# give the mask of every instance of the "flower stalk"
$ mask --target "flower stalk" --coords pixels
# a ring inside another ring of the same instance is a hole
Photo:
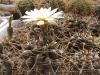
[[[10,15],[9,22],[9,27],[7,29],[8,35],[8,39],[11,39],[13,35],[13,27],[11,26],[11,22],[13,17],[11,16]]]

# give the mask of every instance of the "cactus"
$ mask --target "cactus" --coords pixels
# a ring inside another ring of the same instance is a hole
[[[17,7],[23,16],[25,14],[25,10],[26,11],[34,9],[34,0],[21,0],[16,3],[16,7]]]
[[[64,2],[62,1],[64,0],[45,0],[44,3],[44,7],[50,7],[55,8],[59,8],[59,9],[64,11],[65,13],[66,11],[67,10]]]
[[[79,14],[77,15],[82,15],[82,18],[80,19],[76,19],[77,16],[74,17],[76,18],[66,19],[61,19],[64,21],[59,20],[58,25],[51,25],[51,24],[46,27],[45,26],[41,26],[33,25],[33,21],[32,23],[28,23],[19,27],[14,33],[14,35],[11,40],[5,40],[2,45],[0,43],[0,50],[1,48],[0,55],[0,59],[3,60],[3,65],[7,68],[2,70],[4,71],[4,70],[8,71],[4,74],[8,74],[12,75],[11,73],[12,65],[13,67],[13,75],[94,75],[100,75],[100,36],[100,26],[98,21],[97,20],[98,24],[96,26],[95,22],[92,27],[92,25],[90,22],[94,21],[89,19],[89,22],[85,21],[87,20],[87,12],[89,15],[90,9],[87,4],[85,5],[79,2],[75,3],[75,5],[73,1],[71,9],[72,8],[73,8],[72,11],[76,13],[74,14],[70,13],[73,15]],[[52,6],[53,8],[60,7],[59,1],[60,0],[44,0],[50,2],[50,6],[49,3],[47,6],[43,5],[46,7]],[[10,39],[11,38],[13,30],[13,29],[11,26],[11,18],[10,16],[8,31]],[[98,37],[93,35],[95,33],[97,33]],[[0,67],[1,70],[3,68],[1,64]],[[83,20],[83,16],[85,15],[86,19],[84,18]],[[2,75],[1,73],[0,71],[0,75]],[[11,62],[8,61],[12,60],[11,61]],[[41,5],[40,3],[40,5],[39,8]],[[65,15],[67,18],[66,14]],[[13,64],[10,63],[12,62]],[[23,0],[25,1],[27,0]],[[3,53],[2,51],[3,49]]]
[[[79,0],[76,0],[72,2],[69,7],[69,11],[71,11],[75,13],[75,14],[84,15],[91,15],[93,12],[93,8],[88,2]]]
[[[12,65],[11,61],[10,62],[8,58],[7,55],[4,54],[0,54],[0,58],[2,62],[2,67],[4,67],[4,68],[1,68],[4,74],[3,75],[12,75],[12,68],[13,68]],[[2,75],[2,74],[1,75]]]
[[[97,6],[96,11],[95,10],[96,15],[98,18],[99,21],[100,17],[100,6]]]

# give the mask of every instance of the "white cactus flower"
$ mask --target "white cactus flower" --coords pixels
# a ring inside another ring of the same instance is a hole
[[[40,10],[36,9],[30,11],[26,11],[25,14],[27,14],[21,17],[25,19],[22,21],[27,21],[25,22],[29,21],[27,22],[31,21],[37,24],[38,25],[42,25],[50,23],[51,24],[55,24],[57,19],[61,18],[65,18],[63,16],[63,12],[61,11],[57,12],[57,8],[53,10],[51,10],[51,6],[50,8],[42,8],[38,9]]]

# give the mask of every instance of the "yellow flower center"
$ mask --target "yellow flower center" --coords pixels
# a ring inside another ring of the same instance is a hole
[[[37,22],[40,21],[44,21],[45,26],[47,23],[48,25],[48,21],[43,18],[38,18]]]

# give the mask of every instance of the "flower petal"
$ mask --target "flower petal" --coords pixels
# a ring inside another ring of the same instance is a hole
[[[49,23],[54,24],[56,24],[56,19],[50,17],[46,19]]]
[[[51,17],[56,18],[65,18],[63,16],[63,12],[61,11],[59,12],[58,12],[52,15]]]
[[[51,11],[51,7],[50,6],[47,10],[50,12]]]
[[[52,16],[55,12],[56,14],[56,11],[59,9],[57,8],[55,9],[50,12]]]
[[[45,23],[44,21],[48,21],[48,23],[55,24],[56,24],[56,20],[59,18],[65,18],[63,16],[63,12],[62,11],[58,12],[57,11],[58,8],[57,8],[53,10],[52,11],[50,6],[49,8],[41,8],[38,10],[39,9],[35,9],[30,11],[26,11],[25,14],[27,14],[21,17],[26,19],[23,21],[34,21],[38,23],[37,24],[41,25]],[[37,22],[37,21],[38,21],[39,22]]]
[[[24,22],[31,21],[37,21],[34,19],[27,19],[23,20]]]

